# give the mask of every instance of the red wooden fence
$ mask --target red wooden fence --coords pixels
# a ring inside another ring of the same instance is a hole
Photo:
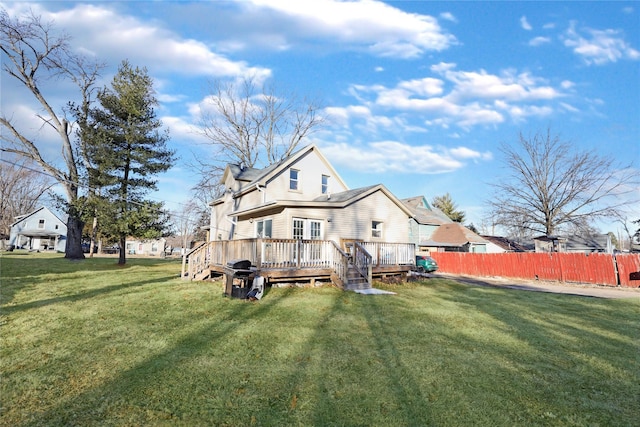
[[[640,254],[611,255],[607,254],[555,253],[511,253],[489,254],[450,252],[432,252],[431,255],[438,264],[440,273],[462,274],[478,276],[493,276],[586,283],[614,286],[640,287]]]

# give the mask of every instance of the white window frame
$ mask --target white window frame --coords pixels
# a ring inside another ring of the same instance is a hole
[[[292,191],[300,191],[300,179],[301,171],[297,169],[293,168],[289,168],[289,190]],[[295,172],[295,179],[293,176]]]
[[[265,219],[256,220],[255,223],[254,234],[256,238],[272,238],[273,230],[273,220],[270,218],[263,218]],[[270,231],[269,235],[263,235],[266,229],[265,225],[270,222],[269,231]],[[261,224],[262,228],[262,233],[259,232],[259,228]]]
[[[39,219],[37,228],[40,229],[45,229],[45,219]]]
[[[382,221],[372,220],[371,231],[372,235],[371,233],[372,238],[383,238],[383,229],[384,231],[383,224],[384,224]]]
[[[324,231],[323,221],[315,219],[293,217],[292,220],[292,233],[293,239],[310,240],[322,240]],[[313,245],[299,254],[296,246],[293,251],[293,258],[297,259],[299,255],[303,260],[319,260],[321,255],[319,246]]]
[[[322,174],[321,183],[321,193],[324,194],[328,194],[329,190],[329,182],[330,176],[328,175]]]
[[[292,239],[313,240],[323,240],[324,226],[322,220],[315,219],[294,217],[292,220]],[[317,226],[317,234],[313,233],[314,229],[313,225]],[[301,233],[295,231],[297,230],[301,230]]]

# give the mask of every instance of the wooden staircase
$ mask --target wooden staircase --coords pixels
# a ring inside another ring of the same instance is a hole
[[[357,290],[369,289],[373,286],[369,282],[367,278],[363,276],[353,264],[349,263],[347,271],[347,280],[343,289],[352,291]]]

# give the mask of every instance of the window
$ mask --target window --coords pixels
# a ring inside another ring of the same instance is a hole
[[[299,170],[294,169],[290,169],[290,190],[298,190],[299,188]]]
[[[327,175],[322,175],[322,181],[321,188],[322,194],[326,194],[328,193],[329,181],[329,176]]]
[[[303,239],[304,237],[304,220],[300,219],[294,219],[293,222],[293,238],[296,239]]]
[[[383,223],[379,221],[372,221],[372,237],[376,237],[378,238],[382,237],[382,225]]]
[[[257,238],[272,238],[272,219],[267,219],[263,220],[256,221],[256,225],[255,234]]]
[[[158,250],[158,244],[154,242],[151,247],[151,252],[157,252]]]
[[[54,228],[56,229],[54,230],[58,230],[59,229],[59,225],[57,223]]]
[[[45,227],[45,221],[44,219],[40,219],[38,225],[38,229],[44,229]]]

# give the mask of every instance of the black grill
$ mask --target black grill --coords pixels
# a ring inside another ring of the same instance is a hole
[[[245,299],[252,281],[255,275],[255,269],[251,269],[251,261],[245,259],[229,260],[224,269],[224,273],[226,277],[225,291],[225,295]]]
[[[239,270],[245,270],[250,269],[251,265],[251,261],[250,260],[242,259],[238,259],[234,260],[231,260],[227,262],[226,267],[230,269]]]

